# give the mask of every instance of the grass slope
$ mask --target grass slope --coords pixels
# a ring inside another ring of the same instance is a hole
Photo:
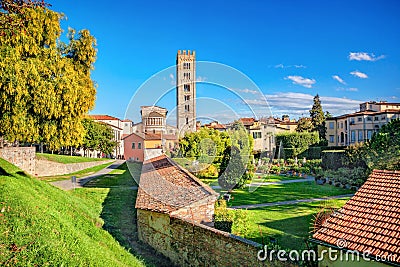
[[[40,153],[36,153],[36,158],[65,164],[74,163],[91,162],[96,161],[100,161],[109,160],[111,159],[103,158],[92,158],[76,156],[61,155],[55,154]]]
[[[109,189],[82,189],[86,192],[68,192],[62,191],[42,181],[23,175],[19,169],[5,161],[0,159],[0,164],[3,175],[0,176],[0,265],[5,266],[143,266],[143,263],[122,247],[115,240],[108,232],[102,229],[103,221],[100,217],[102,209],[102,203],[108,194]]]

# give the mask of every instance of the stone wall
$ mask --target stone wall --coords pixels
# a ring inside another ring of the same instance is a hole
[[[2,158],[11,163],[15,165],[21,169],[25,172],[30,174],[34,174],[35,172],[35,147],[5,147],[0,149],[0,158]]]
[[[36,176],[54,176],[67,174],[75,172],[103,164],[112,162],[112,160],[96,161],[90,162],[74,163],[66,164],[55,162],[39,159],[41,160],[36,160],[36,169],[34,173],[32,173]]]
[[[258,260],[257,254],[261,247],[259,244],[231,234],[200,224],[191,222],[165,214],[138,209],[138,227],[139,239],[148,244],[167,257],[175,264],[179,266],[286,266],[290,266],[279,262],[262,262]]]

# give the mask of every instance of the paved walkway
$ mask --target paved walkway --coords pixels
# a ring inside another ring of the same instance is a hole
[[[116,161],[106,168],[103,169],[91,175],[79,178],[76,179],[76,183],[75,188],[82,188],[84,184],[95,178],[109,173],[120,166],[121,165],[126,161],[124,160],[116,160]],[[74,186],[70,179],[66,180],[63,180],[50,183],[64,190],[70,190],[74,188]]]
[[[266,207],[284,205],[288,205],[302,203],[314,202],[328,200],[333,199],[337,199],[347,197],[351,197],[355,194],[347,194],[343,195],[333,196],[329,197],[319,198],[303,199],[286,201],[275,202],[265,203],[255,204],[245,205],[233,206],[229,208],[236,209],[252,209],[262,207]]]
[[[311,176],[306,177],[308,178],[304,178],[289,180],[285,180],[277,182],[256,182],[248,184],[245,186],[251,187],[267,185],[276,185],[283,184],[294,183],[305,182],[314,181],[315,178]],[[213,185],[215,186],[210,186],[214,189],[220,189],[222,188],[218,185]]]

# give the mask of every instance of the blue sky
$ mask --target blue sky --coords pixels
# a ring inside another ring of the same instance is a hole
[[[265,97],[270,107],[264,115],[276,115],[289,114],[295,118],[308,114],[314,95],[318,93],[321,97],[324,109],[336,115],[356,111],[360,102],[370,100],[386,100],[392,102],[400,102],[400,2],[395,0],[357,1],[297,1],[293,0],[267,1],[127,1],[67,1],[53,0],[51,9],[65,14],[68,18],[61,23],[66,32],[68,26],[78,29],[86,28],[96,37],[98,44],[98,57],[92,76],[98,85],[96,108],[90,113],[107,114],[123,118],[132,97],[137,89],[153,75],[175,64],[177,49],[196,50],[197,60],[218,62],[234,68],[250,78]],[[226,103],[233,101],[225,89],[204,85],[199,87],[198,96],[214,98]],[[235,84],[228,85],[243,93],[242,98],[249,103],[262,106],[260,94],[253,94],[252,84]],[[175,103],[174,93],[169,92],[162,104],[172,110]],[[221,108],[220,113],[213,111],[214,118],[224,121],[230,120]],[[197,73],[201,81],[211,81],[210,72]],[[207,101],[197,108],[207,114]],[[139,109],[136,114],[126,113],[131,119],[138,120]],[[164,76],[174,82],[174,70]],[[143,105],[153,105],[143,98]],[[149,89],[148,94],[153,95],[153,89]],[[263,115],[261,110],[258,115]]]

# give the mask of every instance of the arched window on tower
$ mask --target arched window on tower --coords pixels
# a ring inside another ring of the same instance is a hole
[[[190,85],[189,84],[185,84],[184,87],[184,91],[186,92],[190,92]]]

